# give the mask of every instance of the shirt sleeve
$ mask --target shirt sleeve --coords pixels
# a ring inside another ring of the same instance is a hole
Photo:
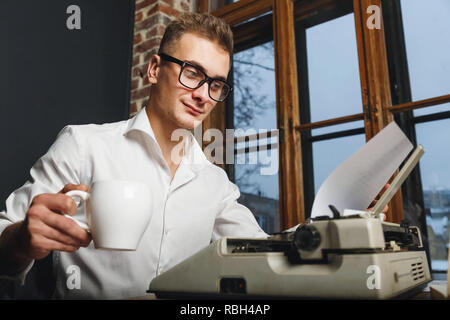
[[[225,197],[222,202],[222,208],[216,217],[212,238],[212,242],[223,237],[233,237],[256,238],[266,238],[270,236],[263,231],[257,222],[252,212],[248,208],[243,205],[238,203],[237,200],[240,196],[240,192],[237,186],[228,180],[227,183]]]
[[[10,194],[5,203],[6,210],[0,212],[0,236],[6,227],[14,223],[24,220],[27,211],[34,197],[39,194],[46,193],[58,193],[67,183],[77,184],[81,184],[81,171],[83,166],[82,145],[79,138],[76,134],[75,126],[67,126],[61,130],[56,139],[45,155],[40,158],[31,168],[29,180],[22,186]],[[32,264],[30,264],[25,271],[15,277],[23,282],[26,274],[31,268]],[[1,279],[7,277],[0,275]]]
[[[6,279],[4,280],[10,280],[15,281],[23,285],[25,284],[26,277],[28,273],[31,269],[34,264],[34,259],[24,270],[17,274],[12,276],[5,275],[1,275],[0,273],[0,280]]]

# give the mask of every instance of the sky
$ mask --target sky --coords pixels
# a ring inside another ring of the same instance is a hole
[[[419,0],[401,0],[405,33],[405,39],[410,77],[412,95],[413,101],[425,99],[442,95],[450,94],[450,1],[444,0],[423,1]],[[424,189],[450,189],[450,169],[448,165],[450,161],[450,119],[415,125],[418,143],[422,144],[426,151],[420,163],[421,172]],[[416,116],[450,110],[450,103],[417,110],[413,111]]]
[[[269,131],[277,128],[276,113],[275,72],[267,69],[274,69],[273,42],[269,42],[264,48],[256,47],[249,50],[251,52],[244,52],[235,54],[234,59],[238,61],[242,60],[246,61],[250,60],[256,62],[266,68],[244,65],[238,65],[244,74],[244,81],[251,89],[251,93],[260,97],[264,95],[267,107],[264,111],[256,113],[250,124],[247,127],[236,121],[234,125],[236,129],[239,128],[246,130],[253,127],[257,132],[260,128]],[[259,170],[256,170],[254,174],[248,175],[248,181],[258,185],[262,196],[268,197],[274,199],[279,199],[278,178],[278,174],[268,175],[261,175]],[[235,176],[240,177],[246,169],[255,166],[249,164],[249,158],[243,165],[236,164],[235,169]],[[257,194],[255,190],[251,188],[247,188],[237,183],[242,192],[247,192]],[[235,94],[235,107],[237,109],[241,98]],[[259,154],[257,160],[261,159]],[[255,156],[256,152],[252,154]]]
[[[308,70],[311,110],[311,121],[318,121],[362,112],[362,106],[354,21],[353,13],[307,29],[307,42]],[[402,4],[407,53],[413,101],[429,98],[450,93],[450,19],[450,0],[432,0],[433,6],[428,1],[416,0],[402,0]],[[450,119],[415,125],[418,142],[424,146],[426,152],[421,161],[420,165],[424,189],[450,189],[450,170],[447,165],[450,161]],[[354,136],[313,143],[315,187],[316,192],[326,177],[340,164],[360,148],[365,142],[365,135]],[[258,72],[260,80],[251,88],[254,95],[265,95],[271,106],[264,112],[259,112],[250,125],[256,129],[276,129],[275,92],[275,81],[274,72],[263,68],[253,67],[252,71],[245,72],[249,75],[248,83]],[[270,176],[262,176],[257,173],[250,176],[250,180],[259,185],[263,195],[278,200],[278,175]],[[253,61],[268,68],[274,68],[273,53],[257,47],[249,50],[254,54]],[[313,130],[313,135],[354,128],[362,127],[364,122],[358,121],[326,128]],[[420,115],[450,110],[450,103],[414,111],[415,115]],[[244,169],[237,164],[236,171],[237,177]],[[244,59],[245,53],[237,53],[235,59]],[[236,122],[235,127],[241,127]],[[245,187],[240,190],[246,192]]]

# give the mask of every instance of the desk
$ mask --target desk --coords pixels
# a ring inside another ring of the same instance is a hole
[[[436,297],[432,296],[430,288],[430,285],[439,285],[447,287],[448,285],[448,281],[446,280],[434,280],[430,282],[429,282],[426,288],[421,292],[415,295],[410,298],[412,300],[432,300],[437,299]]]

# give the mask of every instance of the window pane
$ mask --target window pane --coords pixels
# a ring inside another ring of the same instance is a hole
[[[362,128],[364,128],[364,123],[361,119],[361,121],[355,121],[347,123],[336,125],[321,128],[313,129],[311,131],[312,135],[315,136],[331,133],[336,132],[347,130]]]
[[[416,125],[417,143],[424,145],[425,153],[420,162],[420,166],[424,197],[425,207],[427,211],[426,219],[430,250],[431,262],[433,270],[447,270],[448,266],[448,254],[450,214],[450,171],[449,167],[450,159],[450,154],[447,149],[450,144],[450,120],[441,120]]]
[[[239,202],[247,206],[256,216],[260,223],[260,225],[267,233],[279,232],[279,204],[278,175],[278,149],[264,151],[247,153],[243,155],[237,155],[235,158],[235,182],[241,191],[241,195]]]
[[[274,52],[273,41],[261,45],[235,54],[233,58],[234,75],[234,127],[244,129],[264,129],[268,130],[272,129],[276,129],[276,103],[275,80]]]
[[[320,141],[313,143],[313,155],[314,177],[315,192],[316,194],[324,180],[342,163],[365,144],[365,135],[362,134],[358,135],[322,141]]]
[[[233,75],[234,81],[234,115],[233,113],[235,131],[234,136],[239,137],[271,131],[277,128],[276,111],[274,52],[273,41],[234,54],[233,61],[234,71]],[[235,182],[242,193],[239,202],[247,206],[255,215],[262,228],[267,232],[271,233],[279,231],[278,156],[278,148],[256,152],[235,155]],[[270,143],[277,143],[277,137],[266,138],[244,143],[240,142],[235,145],[236,150]]]
[[[209,6],[210,12],[212,12],[221,8],[225,6],[233,3],[238,1],[240,0],[209,0]]]
[[[450,103],[445,103],[447,104],[442,104],[434,106],[413,110],[414,116],[419,116],[437,113],[439,112],[443,112],[450,111]]]
[[[411,87],[413,101],[420,100],[442,95],[450,94],[450,42],[448,36],[450,32],[450,1],[446,0],[435,0],[431,1],[415,0],[402,0],[401,4],[407,56]]]
[[[308,68],[308,75],[310,100],[311,122],[319,121],[328,119],[362,112],[362,101],[360,85],[358,57],[357,53],[354,14],[352,13],[336,19],[317,25],[306,30],[306,41]]]

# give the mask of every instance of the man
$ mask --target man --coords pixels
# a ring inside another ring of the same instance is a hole
[[[148,79],[152,85],[148,105],[132,119],[116,123],[97,125],[68,126],[62,130],[49,150],[31,169],[31,179],[7,198],[5,211],[0,216],[0,274],[23,282],[34,261],[46,257],[52,252],[56,287],[53,298],[119,299],[145,295],[151,279],[208,245],[212,241],[224,236],[266,236],[248,209],[237,203],[239,192],[236,186],[229,181],[224,171],[207,160],[189,130],[204,119],[219,101],[223,101],[232,88],[226,82],[233,50],[232,33],[228,25],[213,16],[186,13],[170,24],[161,42],[159,53],[152,56],[148,68]],[[138,180],[147,183],[152,191],[154,214],[137,250],[133,252],[94,250],[90,235],[73,221],[61,214],[82,215],[84,210],[77,210],[74,200],[64,194],[72,189],[87,190],[93,181],[112,179]],[[173,156],[175,148],[179,142],[171,138],[175,129],[185,129],[184,145],[178,157]],[[71,282],[78,275],[78,285]]]
[[[236,202],[240,195],[237,187],[229,181],[224,171],[208,161],[189,130],[204,119],[219,101],[224,101],[231,89],[226,80],[230,68],[233,49],[232,33],[228,25],[213,16],[194,14],[184,14],[169,25],[161,42],[159,53],[151,57],[146,75],[152,85],[148,105],[130,120],[111,124],[71,126],[64,128],[51,148],[31,169],[31,179],[7,198],[5,212],[0,213],[0,276],[24,282],[35,261],[47,257],[51,252],[55,287],[52,297],[62,299],[119,299],[144,295],[152,279],[221,237],[267,237],[250,211]],[[64,194],[71,190],[86,190],[95,181],[114,179],[136,180],[148,184],[153,194],[153,216],[136,251],[130,252],[96,250],[93,246],[90,234],[62,214],[83,215],[83,209],[78,209],[73,199]],[[183,129],[183,148],[178,148],[179,141],[172,136],[177,129]]]

